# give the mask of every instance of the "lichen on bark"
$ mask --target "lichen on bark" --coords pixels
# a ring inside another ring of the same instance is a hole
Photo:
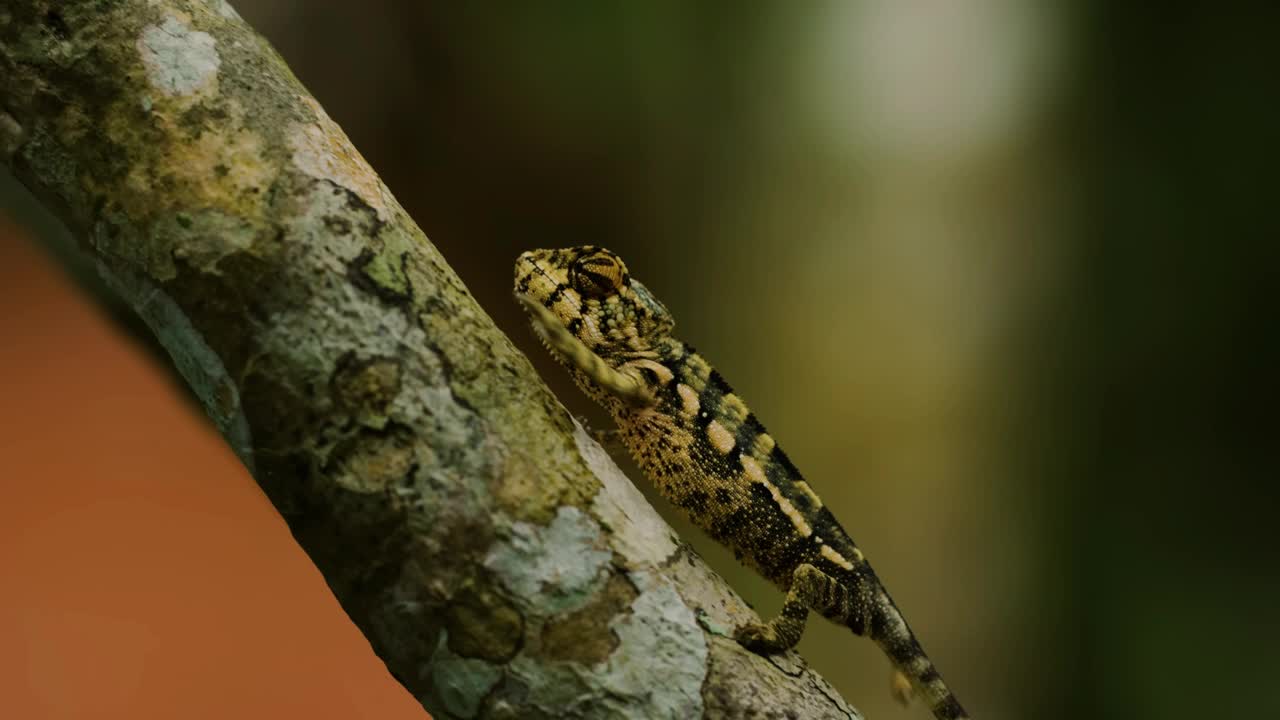
[[[802,666],[752,656],[718,631],[751,617],[741,601],[685,548],[551,396],[526,359],[497,328],[377,176],[269,46],[222,0],[13,0],[0,9],[0,160],[72,230],[110,284],[147,322],[217,426],[277,507],[342,604],[401,683],[439,717],[856,717],[856,713]],[[569,641],[574,631],[593,635],[579,647]]]

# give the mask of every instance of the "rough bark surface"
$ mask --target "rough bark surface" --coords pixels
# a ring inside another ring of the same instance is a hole
[[[724,634],[752,614],[673,534],[599,448],[583,434],[335,125],[267,44],[221,0],[8,0],[0,9],[0,159],[79,237],[106,279],[147,322],[224,436],[267,493],[344,607],[397,679],[440,718],[854,718],[857,713],[792,654],[769,660],[748,654]]]

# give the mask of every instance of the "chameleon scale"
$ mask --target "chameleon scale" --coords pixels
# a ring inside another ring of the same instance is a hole
[[[811,610],[876,642],[895,667],[895,683],[908,684],[939,720],[968,718],[857,546],[759,421],[716,370],[690,346],[673,336],[674,318],[643,284],[633,279],[620,257],[601,247],[583,246],[524,252],[515,263],[515,294],[529,312],[536,332],[584,392],[610,412],[622,440],[646,476],[662,494],[717,541],[732,549],[736,557],[787,592],[782,612],[768,623],[742,625],[734,635],[743,646],[764,655],[789,650],[799,641]]]

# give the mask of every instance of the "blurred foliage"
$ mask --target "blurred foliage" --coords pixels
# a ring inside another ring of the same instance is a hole
[[[1280,577],[1275,559],[1274,514],[1280,506],[1269,399],[1280,340],[1273,303],[1280,264],[1274,178],[1280,143],[1280,105],[1262,93],[1280,58],[1270,32],[1275,13],[1240,13],[1214,7],[1169,8],[1154,15],[1138,7],[1095,2],[1084,17],[1069,113],[1072,130],[1061,142],[1078,154],[1080,202],[1071,239],[1076,259],[1066,270],[1070,281],[1036,333],[1041,383],[1035,396],[1054,412],[1041,425],[1031,467],[1058,484],[1056,561],[1044,563],[1046,582],[1065,593],[1064,628],[1042,633],[1044,647],[1061,647],[1063,682],[1036,707],[1041,714],[1126,718],[1273,717],[1280,715],[1275,677],[1280,670]]]
[[[1268,306],[1277,278],[1275,44],[1270,19],[1203,6],[1197,10],[1092,2],[1056,5],[999,0],[726,4],[553,2],[504,6],[376,0],[359,4],[254,0],[238,9],[271,39],[496,318],[528,351],[572,411],[603,422],[532,341],[510,296],[511,260],[524,248],[595,243],[617,250],[678,317],[681,331],[734,382],[867,551],[960,697],[978,718],[1276,716],[1280,589],[1270,540],[1278,493],[1265,395],[1277,366],[1275,315]],[[802,650],[870,718],[908,717],[888,700],[888,668],[870,645],[815,620]],[[678,529],[766,613],[780,605],[779,595],[676,517]],[[26,218],[22,197],[0,190],[8,212]]]

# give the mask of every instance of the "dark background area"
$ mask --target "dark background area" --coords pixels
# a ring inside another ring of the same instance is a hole
[[[1280,717],[1280,574],[1277,570],[1274,394],[1279,334],[1272,300],[1279,275],[1275,14],[1094,2],[1055,5],[998,0],[775,4],[526,2],[495,11],[476,4],[372,0],[361,4],[254,1],[236,7],[278,50],[375,168],[499,324],[525,348],[571,410],[604,424],[533,340],[510,296],[513,257],[527,248],[595,243],[614,249],[677,316],[680,334],[704,352],[743,394],[869,555],[957,694],[978,719]],[[887,666],[870,644],[815,621],[801,650],[869,718],[925,717],[891,704]],[[22,224],[98,293],[72,244],[4,177],[0,213]],[[764,613],[776,611],[781,597],[676,517],[674,525]]]

